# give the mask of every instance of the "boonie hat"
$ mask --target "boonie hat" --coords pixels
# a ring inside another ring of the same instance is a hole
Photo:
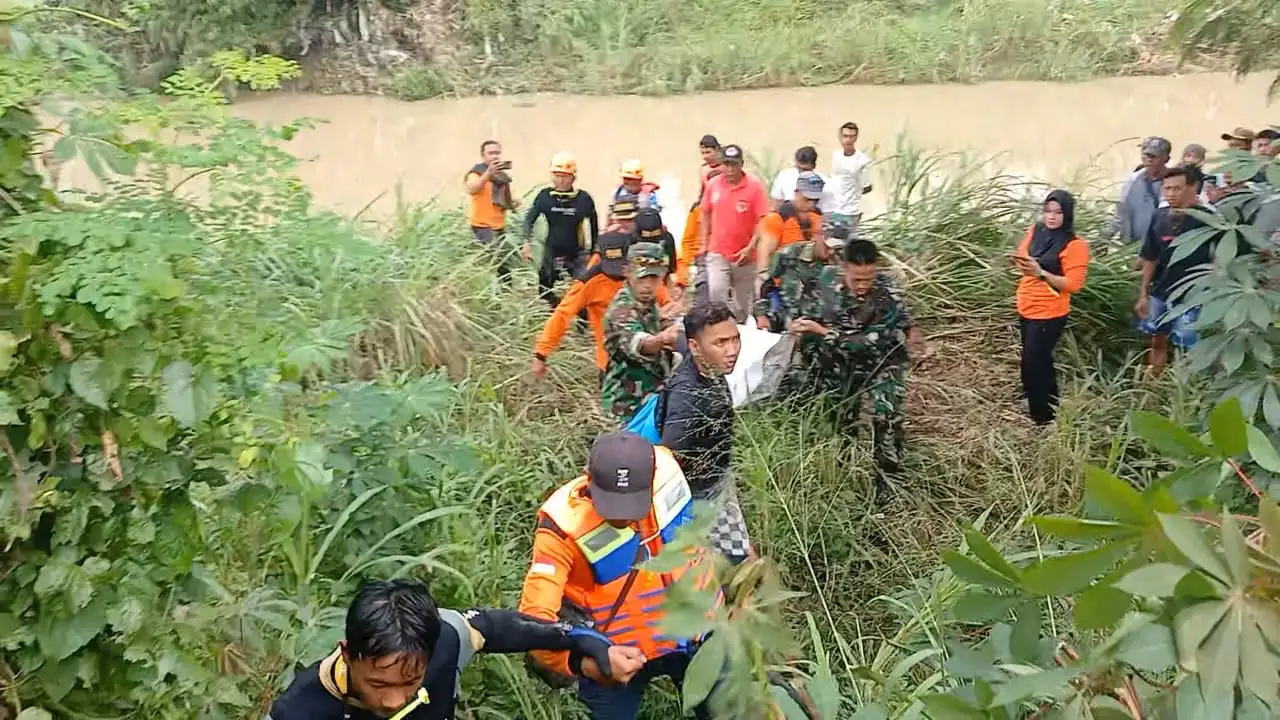
[[[645,241],[635,243],[628,251],[628,262],[636,277],[646,277],[661,276],[667,273],[669,269],[669,260],[664,249],[659,243]]]
[[[1167,157],[1171,154],[1172,148],[1171,142],[1162,137],[1152,136],[1144,139],[1141,144],[1141,153],[1144,155],[1150,155],[1160,157]]]
[[[1226,132],[1221,135],[1221,140],[1228,141],[1234,140],[1251,142],[1256,137],[1256,133],[1252,130],[1241,126],[1234,128],[1231,132]]]
[[[639,521],[648,516],[653,504],[653,484],[656,466],[654,445],[637,433],[622,431],[601,435],[595,439],[589,454],[588,463],[589,488],[594,509],[604,520]]]
[[[811,200],[820,200],[823,195],[823,191],[825,183],[819,174],[812,171],[805,171],[798,174],[795,190],[803,196]]]
[[[722,158],[722,162],[728,162],[743,163],[743,151],[737,144],[730,144],[723,147],[721,152]]]

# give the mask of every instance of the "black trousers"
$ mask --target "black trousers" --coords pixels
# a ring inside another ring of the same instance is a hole
[[[538,272],[538,296],[548,303],[553,311],[559,303],[562,298],[554,292],[555,286],[562,276],[568,276],[571,280],[581,274],[585,267],[587,258],[583,252],[576,251],[572,254],[554,255],[550,248],[546,248]],[[580,314],[585,320],[585,310]]]
[[[1021,350],[1021,378],[1031,417],[1039,426],[1053,422],[1060,396],[1053,355],[1067,322],[1067,315],[1058,318],[1039,320],[1020,318]]]

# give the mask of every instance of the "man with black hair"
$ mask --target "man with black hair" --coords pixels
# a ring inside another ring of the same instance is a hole
[[[504,286],[510,283],[511,262],[510,252],[506,245],[506,212],[514,210],[518,204],[511,192],[510,162],[502,160],[502,146],[497,140],[486,140],[480,145],[481,161],[474,165],[464,176],[464,188],[469,196],[467,218],[475,239],[487,252],[496,266],[497,277]]]
[[[814,173],[821,179],[824,186],[828,184],[828,178],[816,170],[818,157],[816,149],[811,146],[803,146],[795,151],[793,167],[782,169],[777,175],[771,187],[770,194],[775,208],[781,204],[792,200],[799,176],[804,173]],[[834,200],[828,200],[826,204],[833,204]]]
[[[909,364],[908,344],[919,347],[923,339],[913,324],[902,293],[889,276],[878,270],[879,250],[869,239],[857,238],[845,243],[841,265],[825,267],[820,275],[818,292],[808,296],[800,318],[791,322],[790,330],[803,338],[816,335],[823,343],[822,356],[839,368],[835,377],[821,376],[809,380],[813,386],[828,392],[834,421],[841,432],[855,434],[863,394],[870,397],[872,406],[872,440],[877,472],[877,500],[883,499],[890,488],[890,481],[900,475],[904,434],[905,383]]]
[[[665,388],[659,411],[660,444],[673,452],[686,476],[695,499],[720,503],[720,512],[710,532],[710,546],[733,563],[740,563],[749,556],[751,547],[746,525],[738,500],[731,468],[734,416],[733,401],[727,378],[734,368],[741,349],[740,333],[731,310],[723,303],[697,304],[683,319],[690,357],[679,365]]]
[[[855,122],[850,121],[842,124],[839,130],[840,148],[832,152],[830,169],[831,181],[827,189],[832,201],[823,209],[833,223],[847,226],[850,233],[857,231],[862,214],[861,198],[873,190],[870,173],[872,160],[867,153],[856,147],[861,131]]]
[[[424,584],[404,579],[365,583],[358,591],[346,615],[345,638],[332,654],[298,673],[288,688],[272,704],[267,720],[372,720],[379,717],[400,720],[449,720],[461,689],[460,675],[475,653],[523,653],[535,650],[569,651],[572,664],[589,669],[596,676],[624,683],[645,665],[642,650],[613,644],[601,634],[582,626],[542,620],[510,610],[480,609],[463,612],[437,608]]]
[[[1151,336],[1147,359],[1151,373],[1158,377],[1167,366],[1169,343],[1181,349],[1190,349],[1198,341],[1195,326],[1200,311],[1199,307],[1181,308],[1175,313],[1170,313],[1169,294],[1186,281],[1195,268],[1212,263],[1217,240],[1210,239],[1201,243],[1189,254],[1175,262],[1174,239],[1206,224],[1185,211],[1192,208],[1213,212],[1199,204],[1195,188],[1203,175],[1198,168],[1179,166],[1165,170],[1162,185],[1162,192],[1167,205],[1156,212],[1140,251],[1141,281],[1135,311],[1140,321],[1138,326],[1140,331]]]

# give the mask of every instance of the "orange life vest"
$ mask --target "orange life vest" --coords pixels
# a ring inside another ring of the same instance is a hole
[[[585,475],[559,488],[540,508],[539,515],[553,522],[578,549],[589,566],[594,582],[588,587],[566,584],[562,601],[584,611],[612,642],[640,648],[650,659],[676,651],[688,650],[693,639],[662,636],[659,626],[665,613],[661,609],[669,586],[689,572],[699,573],[695,586],[703,589],[712,581],[710,557],[700,551],[684,565],[670,572],[657,573],[638,568],[624,598],[619,599],[635,566],[660,553],[666,544],[675,538],[677,530],[692,519],[693,498],[686,479],[673,455],[664,447],[655,447],[655,469],[653,506],[650,517],[657,529],[656,535],[644,542],[632,528],[615,528],[598,515],[586,492],[588,481]],[[717,604],[722,600],[717,589]]]

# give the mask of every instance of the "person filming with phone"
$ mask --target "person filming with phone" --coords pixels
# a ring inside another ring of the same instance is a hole
[[[513,254],[506,244],[506,213],[516,208],[511,188],[511,162],[502,160],[502,146],[497,140],[486,140],[481,145],[481,160],[470,169],[464,179],[464,187],[469,196],[467,218],[476,241],[488,251],[496,265],[498,279],[505,285],[509,285]]]

